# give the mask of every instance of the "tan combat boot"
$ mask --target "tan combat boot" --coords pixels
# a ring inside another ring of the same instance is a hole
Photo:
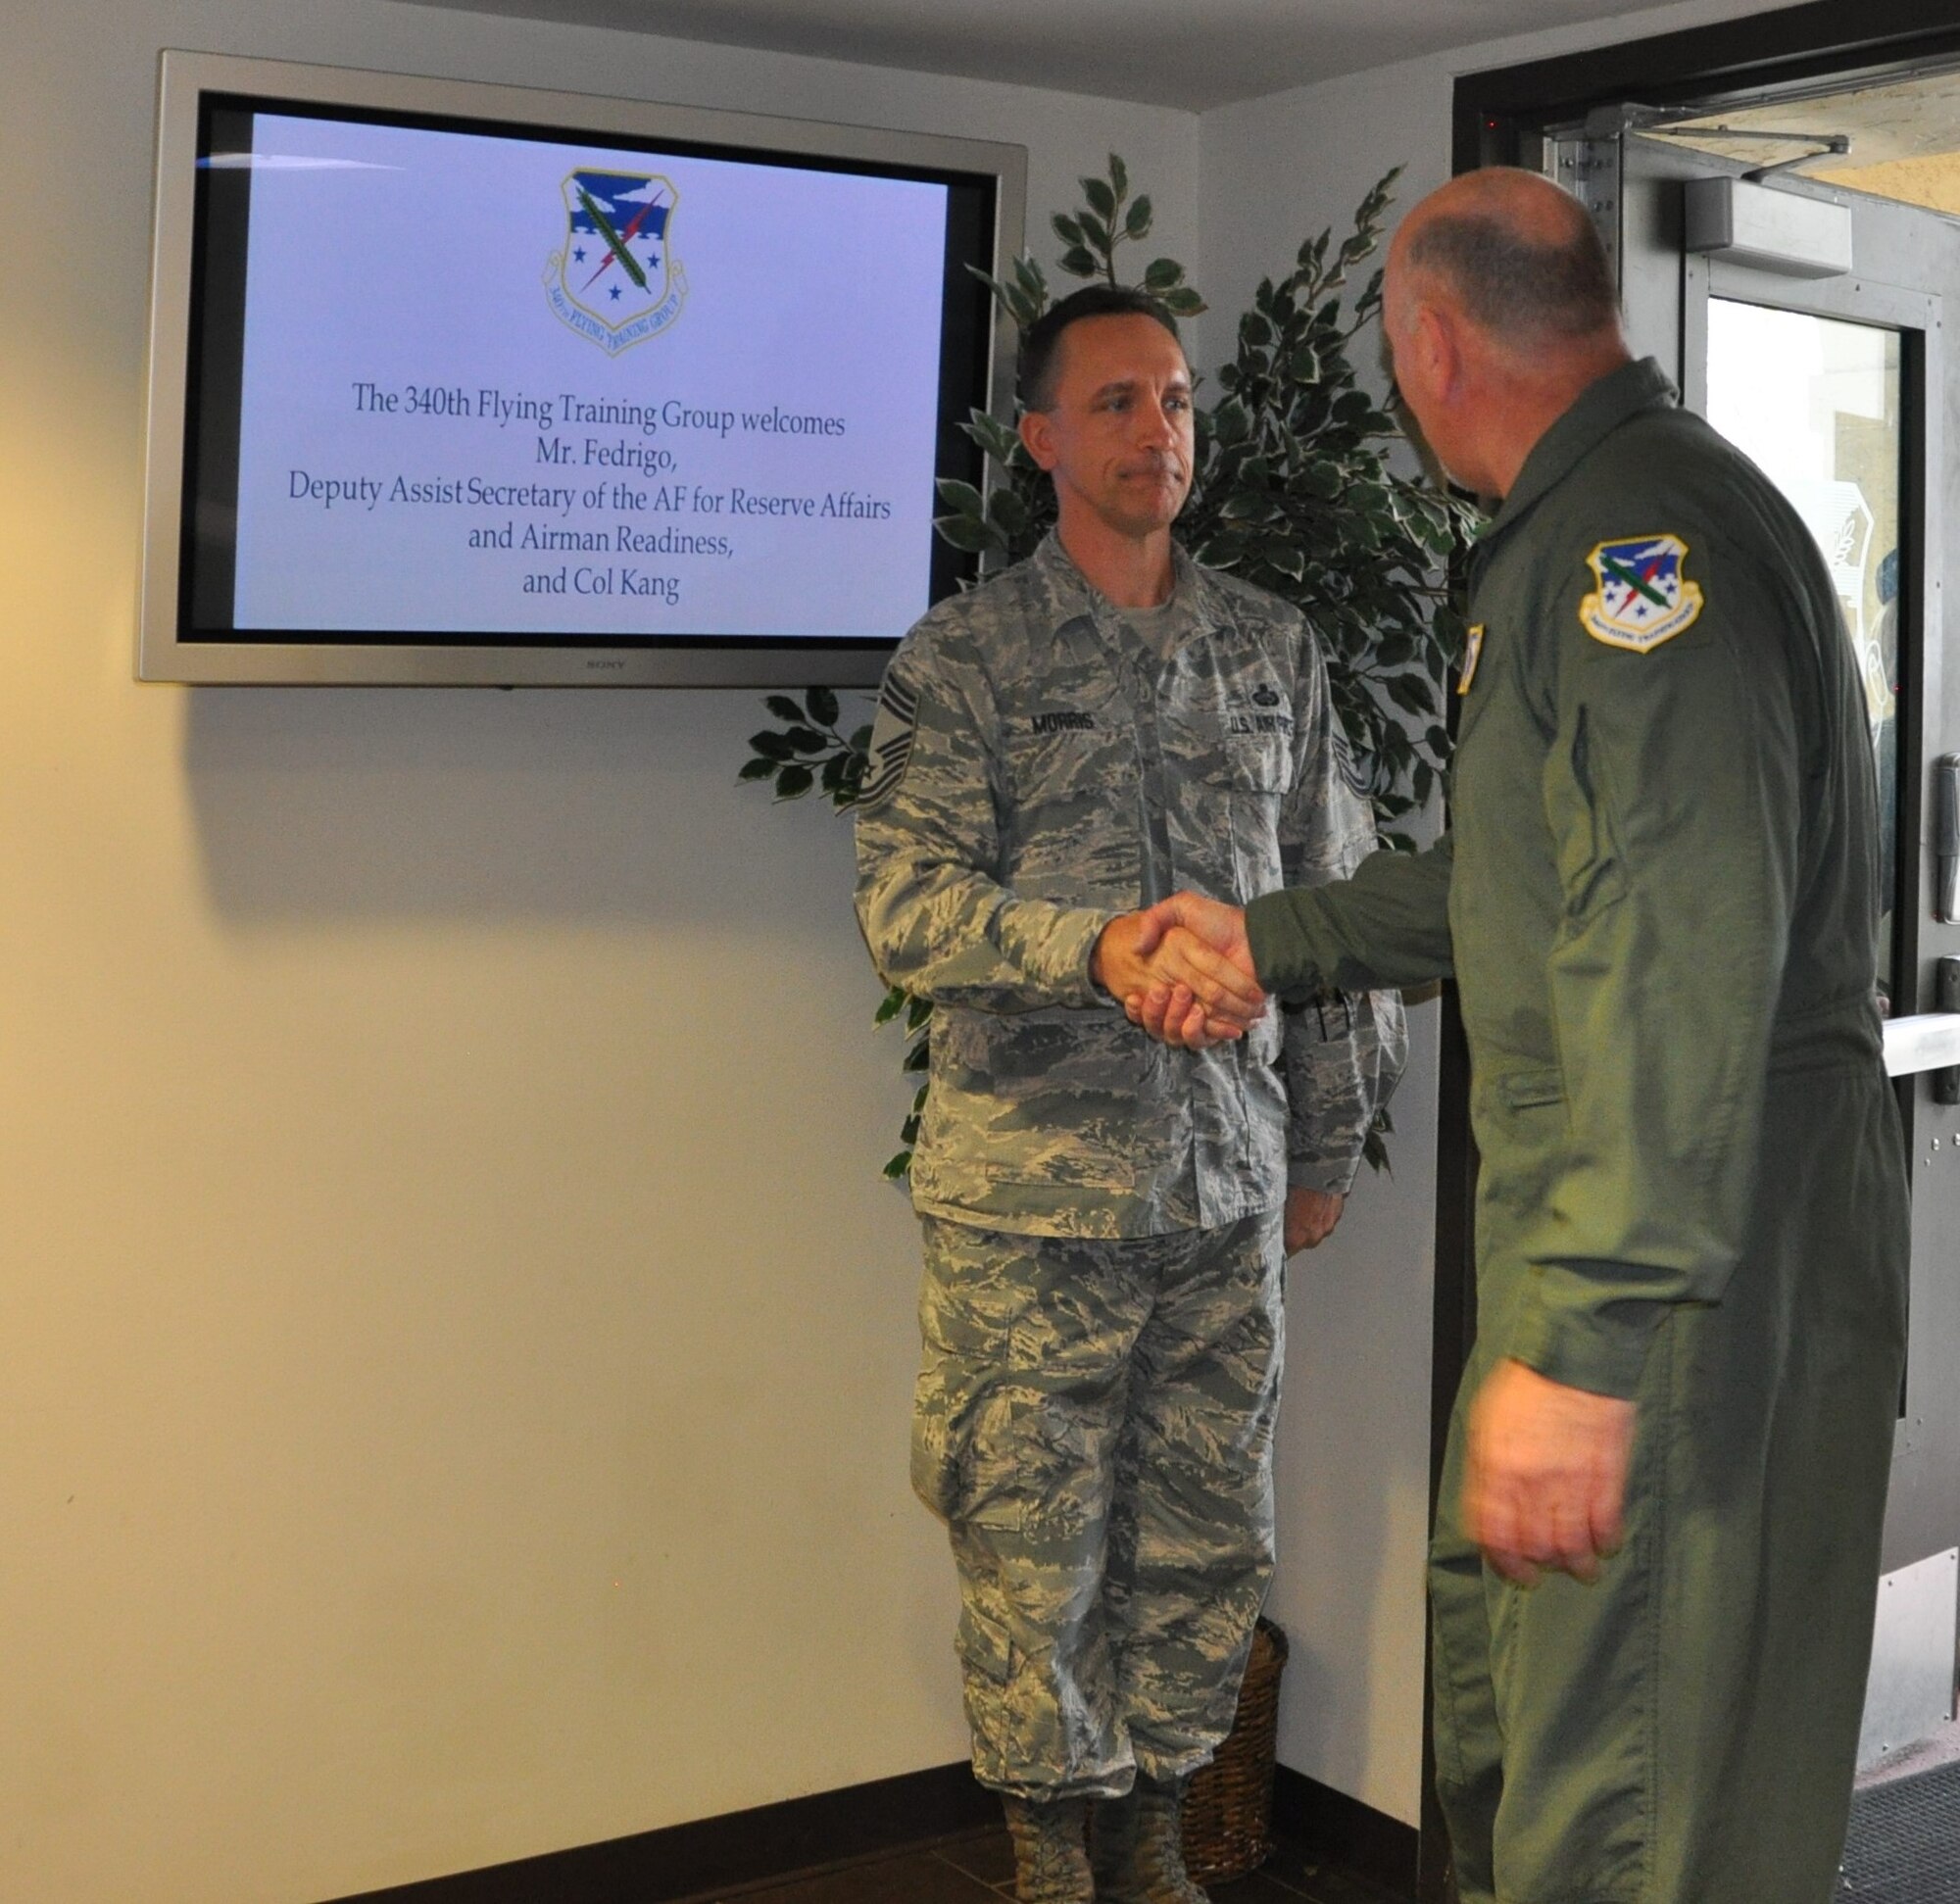
[[[1015,1859],[1015,1896],[1019,1904],[1095,1904],[1096,1897],[1086,1847],[1087,1801],[1080,1798],[1042,1802],[1003,1793],[1003,1803]]]
[[[1208,1895],[1189,1879],[1183,1863],[1182,1805],[1187,1780],[1159,1783],[1139,1773],[1132,1792],[1120,1800],[1098,1800],[1093,1815],[1093,1864],[1098,1904],[1209,1904]]]

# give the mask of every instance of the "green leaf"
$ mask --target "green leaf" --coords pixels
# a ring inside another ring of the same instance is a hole
[[[1198,315],[1209,308],[1195,290],[1185,285],[1171,289],[1162,295],[1162,302],[1177,317],[1189,317]]]
[[[980,516],[984,514],[985,506],[980,491],[971,484],[957,479],[946,478],[936,482],[936,489],[941,501],[951,509],[962,514]]]
[[[1118,198],[1127,197],[1129,190],[1129,181],[1126,165],[1119,155],[1111,153],[1108,158],[1108,172],[1115,193]]]
[[[754,758],[744,763],[737,778],[743,782],[751,782],[772,777],[778,768],[778,762],[765,758]]]
[[[798,799],[807,794],[814,783],[814,775],[809,767],[799,764],[790,764],[780,768],[776,778],[776,791],[779,799]]]
[[[1147,195],[1136,198],[1128,208],[1124,221],[1124,235],[1133,240],[1139,240],[1146,236],[1151,229],[1152,219],[1152,200]]]
[[[797,753],[806,755],[822,753],[832,745],[827,737],[813,728],[802,724],[786,730],[785,738]]]
[[[1064,252],[1057,261],[1058,269],[1075,277],[1090,278],[1100,275],[1102,267],[1096,256],[1084,246],[1076,245]]]
[[[807,691],[805,699],[807,708],[811,720],[823,726],[834,727],[839,719],[841,710],[837,695],[830,687],[818,686]]]
[[[1084,241],[1082,229],[1079,220],[1064,214],[1055,214],[1051,220],[1053,230],[1058,239],[1066,246],[1080,246]]]
[[[1146,267],[1142,287],[1153,294],[1160,295],[1181,283],[1186,275],[1183,266],[1168,258],[1158,258]]]
[[[967,515],[946,515],[933,518],[935,530],[946,542],[965,553],[985,554],[996,545],[984,522]]]
[[[905,1149],[891,1157],[883,1167],[882,1174],[886,1180],[896,1182],[903,1181],[907,1177],[912,1159],[912,1150]]]
[[[862,755],[868,752],[873,729],[872,724],[867,723],[857,728],[849,738],[849,746],[854,754]]]
[[[1084,197],[1091,208],[1105,221],[1114,219],[1117,206],[1117,196],[1110,184],[1099,178],[1085,176],[1080,181]]]
[[[930,1021],[934,1011],[933,1001],[929,999],[914,997],[908,1000],[906,1017],[906,1028],[908,1032],[916,1032]]]
[[[765,708],[777,718],[789,723],[801,722],[804,717],[804,709],[795,700],[783,695],[773,694],[765,697]]]
[[[771,730],[764,730],[750,737],[749,744],[757,756],[781,763],[793,758],[795,750],[785,735]]]
[[[889,988],[874,1015],[874,1024],[880,1026],[892,1021],[907,1004],[908,997],[902,988],[896,986]]]
[[[1419,715],[1432,715],[1438,711],[1434,693],[1427,682],[1419,676],[1409,673],[1391,676],[1384,684],[1384,690],[1395,704],[1408,713]]]
[[[988,517],[1010,541],[1027,533],[1030,525],[1030,514],[1027,504],[1011,489],[1002,485],[991,492],[988,502]]]

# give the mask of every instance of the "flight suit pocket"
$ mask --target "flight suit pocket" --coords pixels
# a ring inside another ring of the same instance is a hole
[[[1565,1099],[1562,1074],[1555,1069],[1506,1075],[1497,1081],[1497,1095],[1506,1109],[1517,1110],[1560,1104]]]

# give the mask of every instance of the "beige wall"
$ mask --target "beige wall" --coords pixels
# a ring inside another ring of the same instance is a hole
[[[184,690],[132,682],[155,54],[170,45],[672,99],[1026,142],[1035,228],[1114,147],[1158,204],[1161,247],[1191,262],[1227,322],[1250,283],[1396,158],[1441,177],[1450,70],[1564,45],[1546,39],[1207,116],[361,0],[99,0],[82,10],[0,0],[0,1891],[41,1904],[300,1904],[944,1762],[962,1755],[942,1540],[904,1481],[916,1245],[904,1200],[875,1178],[906,1098],[849,909],[848,831],[819,808],[780,811],[733,782],[754,695]],[[1279,1611],[1296,1640],[1284,1710],[1286,1761],[1409,1819],[1418,1795],[1433,1007],[1398,1106],[1397,1178],[1367,1184],[1336,1243],[1295,1268]]]
[[[944,1542],[905,1482],[916,1240],[903,1197],[877,1178],[907,1096],[850,910],[849,829],[816,806],[781,811],[733,779],[760,708],[754,694],[182,690],[131,680],[156,51],[173,45],[688,100],[1026,142],[1040,207],[1120,148],[1155,195],[1167,245],[1190,249],[1196,224],[1197,121],[1176,113],[357,0],[101,0],[80,11],[6,0],[0,258],[0,1894],[39,1904],[299,1904],[958,1759],[962,1753]]]

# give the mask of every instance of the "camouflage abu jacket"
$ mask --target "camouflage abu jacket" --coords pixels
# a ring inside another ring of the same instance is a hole
[[[1188,886],[1229,901],[1348,875],[1373,849],[1375,833],[1330,701],[1323,660],[1298,612],[1268,594],[1176,557],[1193,631],[1164,661],[1151,655],[1051,536],[1028,561],[930,610],[902,643],[886,674],[857,823],[858,920],[885,979],[934,1002],[929,1098],[910,1174],[915,1207],[941,1217],[1019,1233],[1117,1238],[1219,1226],[1279,1204],[1287,1183],[1343,1192],[1352,1183],[1367,1127],[1398,1077],[1406,1050],[1401,1006],[1394,994],[1364,994],[1265,1016],[1244,1040],[1197,1054],[1155,1045],[1089,978],[1089,954],[1108,919]]]

